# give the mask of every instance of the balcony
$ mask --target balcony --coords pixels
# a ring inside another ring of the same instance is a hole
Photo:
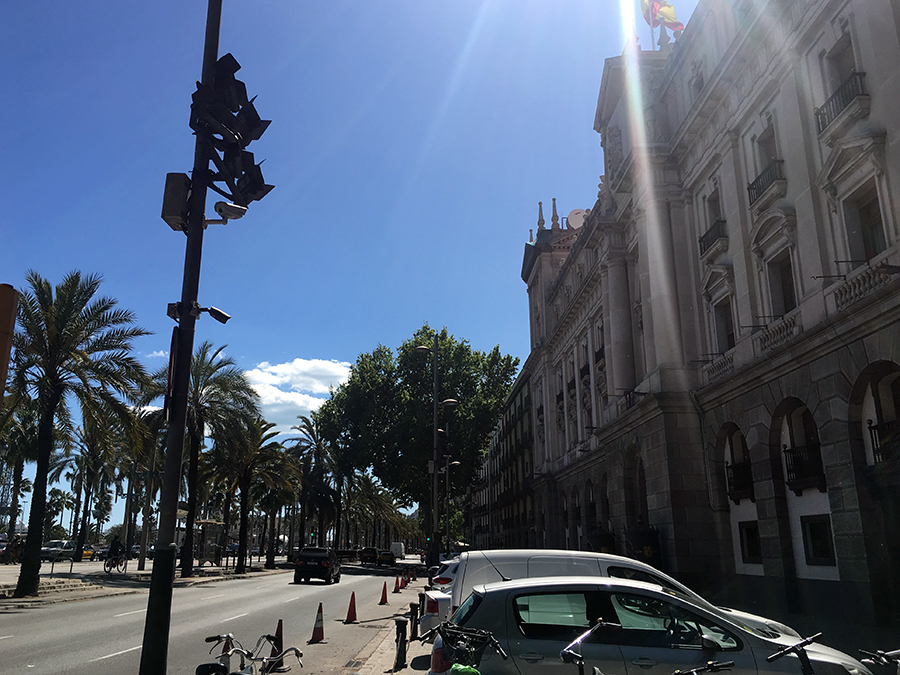
[[[755,180],[748,185],[748,196],[750,205],[759,213],[777,199],[786,195],[786,181],[783,168],[784,160],[773,160],[759,175]]]
[[[735,504],[739,504],[742,499],[749,499],[754,500],[753,483],[751,464],[748,460],[731,464],[725,463],[727,492],[728,496]]]
[[[870,108],[870,98],[866,91],[865,80],[865,73],[854,72],[850,76],[821,107],[817,108],[815,112],[817,131],[820,138],[830,145],[839,137],[857,120],[867,116]]]
[[[872,420],[868,420],[867,424],[874,456],[875,465],[876,464],[900,459],[900,420],[885,421],[878,425],[874,425]]]
[[[713,224],[699,239],[700,253],[702,257],[713,248],[726,250],[728,241],[727,236],[726,221],[723,219],[718,219]]]
[[[783,447],[787,475],[786,480],[787,486],[800,497],[804,489],[815,487],[821,492],[826,492],[825,477],[821,457],[820,447],[818,443],[790,448],[785,445]]]

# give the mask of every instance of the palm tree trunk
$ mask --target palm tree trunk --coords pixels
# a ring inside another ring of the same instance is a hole
[[[54,389],[49,393],[46,407],[42,413],[38,430],[38,449],[35,476],[33,483],[28,533],[22,557],[20,572],[14,597],[18,598],[38,595],[41,562],[40,553],[43,537],[43,523],[46,506],[48,476],[50,468],[50,459],[53,447],[53,431],[55,411],[62,397],[60,390]]]
[[[13,477],[13,484],[10,508],[10,517],[8,531],[8,540],[11,541],[15,534],[15,526],[18,520],[19,508],[19,497],[24,469],[24,460],[20,459],[15,463]]]
[[[240,485],[239,530],[239,540],[235,573],[244,573],[246,569],[247,537],[248,531],[250,479],[246,481],[242,480]]]
[[[265,569],[275,569],[275,562],[276,530],[276,512],[272,511],[267,515],[269,523],[268,546],[266,556]]]
[[[90,513],[90,504],[92,493],[92,486],[93,476],[87,476],[83,483],[85,483],[85,496],[83,506],[83,511],[81,524],[78,535],[76,545],[76,551],[84,550],[83,549],[88,532],[88,521]]]

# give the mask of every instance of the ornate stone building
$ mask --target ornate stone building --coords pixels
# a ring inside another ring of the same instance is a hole
[[[526,245],[521,277],[527,283],[532,346],[485,468],[486,485],[505,477],[481,512],[502,508],[488,527],[498,527],[502,544],[605,549],[649,559],[698,590],[745,606],[808,613],[826,611],[840,599],[841,609],[880,623],[900,620],[900,206],[900,6],[893,0],[701,0],[681,37],[653,52],[633,46],[604,64],[595,121],[604,149],[605,175],[595,207],[560,221],[554,201],[549,229],[540,210],[537,231]]]

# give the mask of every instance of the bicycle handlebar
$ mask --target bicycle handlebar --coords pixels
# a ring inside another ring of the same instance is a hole
[[[862,662],[870,665],[873,664],[885,666],[896,664],[900,665],[900,649],[887,652],[880,650],[873,652],[860,649],[860,653],[871,658],[862,659]]]
[[[816,641],[822,635],[822,631],[791,645],[786,647],[766,657],[767,662],[772,662],[790,653],[797,653],[802,650],[806,646]]]
[[[713,673],[729,669],[735,665],[733,661],[727,661],[723,662],[717,661],[709,661],[706,665],[688,670],[675,670],[673,675],[698,675],[705,672],[713,672]]]

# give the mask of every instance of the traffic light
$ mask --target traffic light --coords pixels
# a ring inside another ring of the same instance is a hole
[[[245,84],[234,77],[240,65],[230,53],[221,57],[216,63],[213,83],[198,83],[192,98],[190,126],[200,136],[205,136],[212,141],[212,158],[217,170],[210,173],[211,189],[243,206],[263,198],[274,186],[266,184],[262,176],[260,165],[255,163],[252,153],[244,149],[253,141],[258,140],[269,126],[270,121],[261,119],[254,105],[255,98],[248,99]],[[225,184],[221,188],[216,183]]]

